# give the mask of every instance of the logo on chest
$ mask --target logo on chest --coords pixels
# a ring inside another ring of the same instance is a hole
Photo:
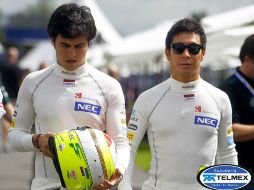
[[[210,126],[216,128],[218,121],[218,120],[213,118],[201,116],[195,116],[194,123],[195,124],[199,125],[203,125]]]
[[[100,115],[101,107],[101,106],[96,105],[88,103],[82,102],[75,102],[74,109],[76,111],[88,112],[93,114]]]

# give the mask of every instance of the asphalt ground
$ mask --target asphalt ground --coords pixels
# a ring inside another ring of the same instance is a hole
[[[16,152],[8,153],[4,153],[0,150],[0,190],[29,190],[30,188],[31,181],[33,174],[33,162],[34,156],[33,152],[20,153]]]
[[[32,152],[24,152],[26,153],[14,152],[4,153],[1,146],[0,147],[0,190],[29,190],[30,188],[31,181],[33,177],[34,173],[33,168],[34,157],[34,153]],[[133,173],[133,184],[134,190],[140,190],[141,185],[144,180],[147,179],[147,173],[140,170],[136,167],[135,166]]]

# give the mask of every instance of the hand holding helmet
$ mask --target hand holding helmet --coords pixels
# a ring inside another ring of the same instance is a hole
[[[49,137],[51,137],[55,134],[51,133],[47,133],[45,134],[37,134],[33,135],[32,140],[34,147],[36,148],[46,156],[52,158],[52,154],[49,149],[48,142]]]
[[[93,190],[106,190],[110,188],[119,184],[123,177],[123,173],[122,175],[120,171],[117,167],[115,171],[115,172],[111,178],[110,180],[104,179],[103,183],[95,185],[92,189]]]
[[[99,190],[103,189],[107,189],[111,187],[117,183],[119,178],[121,178],[121,175],[119,171],[115,170],[116,160],[116,152],[114,143],[112,139],[105,133],[97,129],[85,128],[76,129],[62,132],[50,137],[48,142],[49,148],[53,155],[53,162],[56,169],[59,175],[61,182],[62,186],[70,190],[93,189]]]

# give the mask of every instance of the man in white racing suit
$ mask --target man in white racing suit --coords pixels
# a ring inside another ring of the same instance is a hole
[[[61,185],[58,175],[54,167],[48,145],[48,138],[54,134],[70,129],[74,129],[78,127],[88,126],[105,132],[113,139],[116,146],[117,156],[117,160],[116,171],[111,179],[105,179],[104,182],[93,187],[96,190],[105,190],[117,185],[121,179],[128,165],[129,157],[129,145],[127,140],[124,97],[120,85],[116,80],[92,67],[86,63],[86,54],[91,40],[95,37],[96,29],[92,15],[88,7],[72,3],[70,4],[65,4],[57,8],[50,18],[48,26],[48,33],[52,40],[52,43],[56,51],[57,63],[45,69],[29,74],[24,80],[20,88],[15,109],[13,116],[12,127],[9,134],[10,143],[13,149],[17,151],[36,151],[35,168],[35,177],[32,182],[31,189],[37,190],[42,189],[60,189]],[[35,127],[36,134],[30,134],[33,123]]]
[[[135,103],[128,127],[128,137],[131,147],[131,156],[128,168],[123,180],[119,185],[119,190],[132,190],[131,181],[135,155],[139,145],[145,133],[147,132],[152,158],[149,174],[149,179],[143,183],[142,190],[190,190],[207,189],[198,183],[197,176],[199,168],[223,163],[232,164],[237,164],[237,155],[233,139],[231,107],[229,99],[225,93],[200,78],[200,63],[205,54],[206,40],[205,32],[200,24],[191,19],[185,18],[175,23],[167,34],[165,52],[168,60],[171,66],[171,77],[167,80],[141,94]]]

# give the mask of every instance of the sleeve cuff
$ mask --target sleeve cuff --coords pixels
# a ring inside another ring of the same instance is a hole
[[[123,176],[125,172],[126,171],[125,167],[121,166],[123,165],[117,164],[116,169],[117,167]]]
[[[23,142],[23,147],[28,151],[36,150],[37,149],[33,146],[32,139],[33,134],[28,134],[24,136],[23,139],[22,144]]]

